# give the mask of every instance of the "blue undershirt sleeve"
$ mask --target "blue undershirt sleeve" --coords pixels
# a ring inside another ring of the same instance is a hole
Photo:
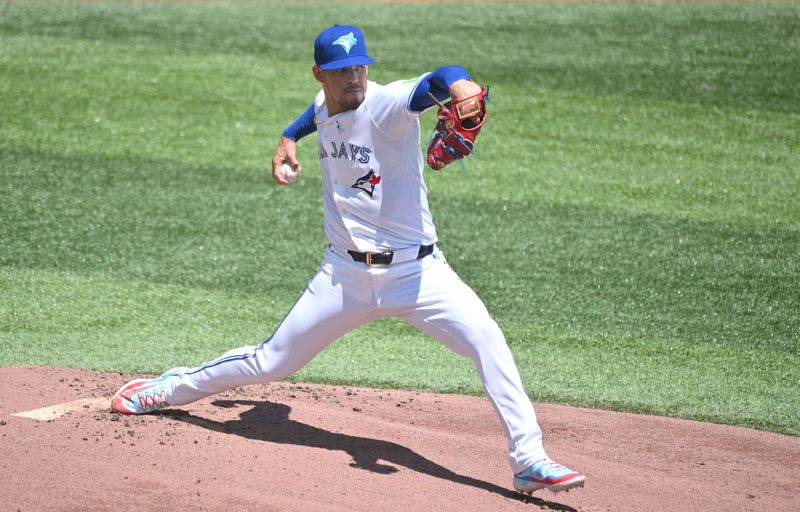
[[[421,112],[434,105],[434,101],[430,98],[429,93],[432,93],[439,101],[443,101],[449,97],[449,88],[451,84],[460,79],[470,79],[469,74],[465,69],[457,65],[439,67],[438,69],[422,78],[415,90],[409,103],[409,109],[414,112]]]
[[[287,138],[296,142],[300,139],[316,131],[316,125],[314,121],[315,109],[314,103],[312,103],[305,112],[298,117],[295,121],[284,130],[283,135]]]

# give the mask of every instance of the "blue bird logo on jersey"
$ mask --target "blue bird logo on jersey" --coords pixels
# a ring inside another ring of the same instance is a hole
[[[358,179],[351,187],[352,188],[361,190],[367,193],[371,197],[373,197],[374,190],[376,185],[380,184],[382,178],[378,175],[376,175],[374,170],[370,169],[368,173]]]
[[[352,47],[356,45],[358,41],[357,40],[352,32],[340,37],[331,44],[336,45],[342,46],[342,47],[348,55]]]

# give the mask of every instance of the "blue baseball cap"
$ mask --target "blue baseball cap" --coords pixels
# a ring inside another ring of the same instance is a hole
[[[358,27],[345,25],[335,25],[326,29],[317,36],[314,45],[314,54],[315,62],[322,70],[332,70],[346,67],[372,64],[374,60],[368,56],[364,36],[362,32]]]

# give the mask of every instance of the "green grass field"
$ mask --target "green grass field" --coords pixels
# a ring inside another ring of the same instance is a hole
[[[313,37],[332,23],[357,23],[364,29],[376,60],[369,77],[380,82],[412,77],[444,64],[461,63],[493,91],[492,116],[467,167],[427,173],[432,209],[449,263],[475,288],[505,331],[533,400],[700,419],[800,435],[800,4],[467,5],[453,18],[453,6],[207,3],[0,4],[0,364],[44,364],[113,371],[155,373],[173,366],[199,364],[234,346],[258,343],[270,335],[316,268],[324,247],[315,136],[300,144],[305,173],[292,187],[274,187],[267,168],[279,134],[310,102],[318,88],[310,73]],[[334,344],[294,378],[298,380],[479,394],[482,390],[471,363],[396,320],[366,325]],[[433,127],[430,112],[423,117],[423,132]]]

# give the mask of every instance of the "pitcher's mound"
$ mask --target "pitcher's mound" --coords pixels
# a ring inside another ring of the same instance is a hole
[[[282,383],[245,387],[174,410],[134,417],[112,414],[107,408],[114,391],[133,376],[48,367],[0,367],[0,500],[4,510],[119,510],[173,512],[186,509],[232,511],[507,511],[516,510],[660,511],[718,510],[795,511],[800,501],[800,438],[695,422],[547,405],[536,405],[548,452],[554,459],[587,474],[586,488],[559,495],[541,491],[529,499],[511,491],[511,473],[506,461],[506,441],[494,412],[486,398],[346,387]]]

